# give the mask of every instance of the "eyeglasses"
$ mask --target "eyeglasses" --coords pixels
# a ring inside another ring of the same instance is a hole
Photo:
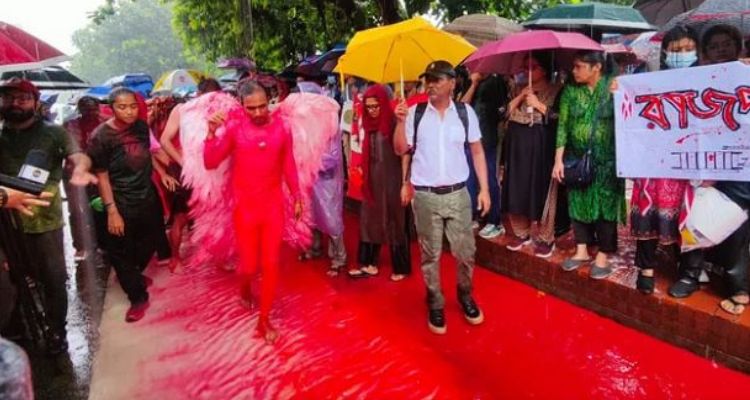
[[[3,94],[0,97],[4,103],[11,104],[17,102],[24,103],[30,101],[34,98],[32,94],[26,93],[22,93],[17,95],[7,94]]]
[[[365,106],[367,110],[376,110],[380,108],[380,105],[378,104],[370,104],[372,105],[367,105]]]

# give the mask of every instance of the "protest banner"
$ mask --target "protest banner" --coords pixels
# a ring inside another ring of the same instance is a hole
[[[615,96],[616,140],[617,172],[619,177],[628,177],[750,181],[750,80],[750,66],[737,62],[708,66],[696,67],[618,77],[618,89]]]

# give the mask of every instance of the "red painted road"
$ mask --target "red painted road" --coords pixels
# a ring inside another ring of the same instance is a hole
[[[159,352],[138,365],[139,387],[133,389],[133,397],[175,399],[285,399],[368,398],[377,399],[527,399],[750,399],[750,376],[723,367],[512,280],[477,267],[475,275],[475,294],[486,315],[486,323],[475,328],[464,322],[455,301],[455,270],[453,261],[444,256],[443,273],[447,304],[448,334],[436,337],[427,330],[424,288],[418,268],[410,278],[396,284],[387,279],[391,268],[384,264],[379,277],[357,280],[342,276],[331,278],[325,276],[326,261],[297,262],[293,253],[288,251],[272,318],[283,336],[272,346],[252,336],[258,310],[250,312],[238,303],[232,274],[211,270],[191,270],[171,276],[161,273],[151,290],[153,305],[144,321],[131,325],[137,331],[154,330],[153,340],[159,341]],[[347,246],[352,261],[356,252],[357,227],[355,218],[347,217]],[[418,253],[415,245],[412,256],[417,267]]]

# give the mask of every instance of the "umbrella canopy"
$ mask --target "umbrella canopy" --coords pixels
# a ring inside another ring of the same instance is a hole
[[[41,68],[69,60],[68,56],[45,42],[26,32],[12,25],[0,21],[0,72],[9,71],[18,71]]]
[[[702,34],[704,30],[710,26],[721,23],[734,26],[740,30],[744,36],[750,35],[750,0],[705,0],[701,5],[689,11],[676,16],[663,26],[659,33],[654,39],[660,41],[665,33],[677,25],[687,25],[693,27],[697,33]]]
[[[438,60],[445,60],[455,65],[459,63],[474,51],[475,47],[459,36],[438,29],[421,17],[416,17],[399,23],[358,32],[351,40],[335,71],[380,83],[396,82],[402,79],[409,81],[416,80],[430,62]]]
[[[209,77],[200,71],[194,70],[177,69],[164,73],[153,87],[153,92],[162,91],[173,91],[182,87],[191,86],[193,87],[197,86],[200,81]]]
[[[633,7],[641,12],[645,19],[650,23],[657,26],[662,26],[674,17],[697,7],[702,4],[705,0],[637,0]]]
[[[647,22],[638,10],[629,7],[611,4],[588,2],[577,4],[563,4],[553,7],[540,10],[535,13],[522,25],[528,28],[566,29],[571,30],[579,29],[594,30],[601,32],[624,33],[653,30],[657,29]]]
[[[107,99],[111,91],[116,87],[126,87],[137,92],[141,93],[144,97],[148,98],[153,90],[153,81],[150,75],[143,73],[137,73],[133,74],[125,74],[108,79],[103,85],[93,87],[86,92],[87,95],[103,100]]]
[[[303,61],[296,67],[295,72],[299,74],[314,77],[324,76],[325,75],[332,72],[338,62],[338,60],[344,53],[346,49],[346,44],[338,44],[321,55]]]
[[[248,71],[256,69],[256,64],[252,61],[246,58],[230,58],[221,60],[217,63],[217,67],[223,69],[235,69]]]
[[[558,64],[571,61],[574,53],[580,50],[586,50],[605,51],[601,45],[582,34],[573,32],[562,32],[546,30],[526,31],[510,35],[498,41],[488,43],[481,47],[463,63],[473,72],[508,74],[513,74],[522,70],[526,67],[522,61],[530,51],[550,50],[556,50],[555,55]]]
[[[445,31],[459,35],[464,38],[473,45],[480,46],[488,42],[495,41],[501,39],[509,34],[519,32],[523,30],[522,26],[510,20],[496,16],[484,14],[471,14],[459,17],[443,28]]]
[[[35,86],[41,90],[45,90],[49,89],[60,90],[87,89],[91,86],[67,70],[58,66],[52,66],[33,70],[11,71],[0,73],[0,81],[5,81],[15,77],[26,79],[32,82]]]

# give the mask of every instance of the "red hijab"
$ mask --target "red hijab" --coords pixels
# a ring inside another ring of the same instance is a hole
[[[376,131],[389,138],[394,128],[395,115],[391,106],[387,90],[381,85],[373,85],[366,90],[363,97],[363,116],[362,121],[366,134]],[[366,99],[371,98],[376,99],[380,107],[380,113],[378,118],[374,118],[370,116],[366,108]]]
[[[370,155],[370,136],[376,134],[380,134],[390,139],[394,129],[395,115],[390,102],[387,90],[381,85],[374,85],[367,89],[364,95],[362,104],[363,110],[362,124],[365,131],[365,137],[363,143],[362,159],[363,173],[363,199],[368,202],[373,202],[372,191],[369,177]],[[372,118],[366,108],[366,100],[369,98],[375,98],[380,106],[380,113],[378,118]]]

